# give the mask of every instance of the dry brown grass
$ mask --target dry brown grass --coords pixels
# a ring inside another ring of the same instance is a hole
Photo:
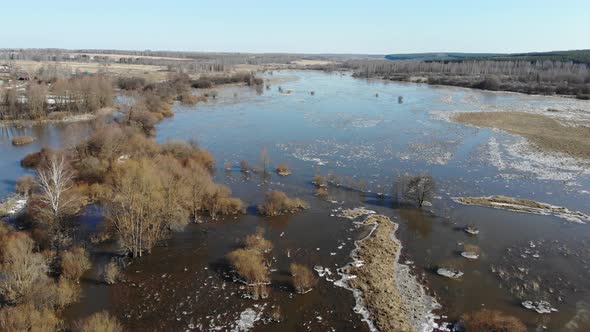
[[[84,273],[91,268],[91,263],[89,259],[88,254],[83,247],[75,247],[63,253],[61,259],[61,266],[62,276],[66,278],[77,283]]]
[[[305,293],[312,289],[316,282],[315,278],[312,271],[306,266],[295,263],[290,264],[290,271],[292,275],[292,279],[293,285],[296,291],[301,294]]]
[[[58,330],[62,324],[60,320],[53,311],[47,308],[42,309],[38,309],[31,304],[25,304],[12,307],[10,306],[3,307],[0,311],[0,330],[7,332],[52,332]]]
[[[590,158],[590,128],[583,126],[572,127],[562,125],[556,120],[543,115],[520,112],[465,112],[459,114],[455,117],[455,121],[482,127],[489,127],[498,128],[524,137],[541,150],[555,152],[564,153],[574,157]]]
[[[274,216],[283,214],[288,213],[293,213],[305,209],[309,208],[308,203],[298,198],[293,199],[288,197],[284,192],[275,190],[265,194],[265,199],[263,203],[258,206],[259,213],[266,216]]]
[[[105,311],[94,313],[94,314],[84,319],[79,321],[74,324],[74,332],[123,332],[123,327],[119,321],[116,318]]]
[[[36,142],[36,138],[31,136],[17,136],[19,137],[14,137],[12,140],[12,144],[15,146],[21,146],[33,143],[35,140]]]
[[[248,248],[246,249],[237,249],[229,253],[227,257],[232,266],[235,268],[237,273],[243,278],[245,283],[249,285],[264,284],[269,283],[269,271],[264,261],[263,254],[259,249]]]
[[[467,332],[526,332],[527,330],[526,326],[519,320],[515,317],[506,315],[499,311],[484,309],[471,314],[464,314],[462,318],[464,322]]]

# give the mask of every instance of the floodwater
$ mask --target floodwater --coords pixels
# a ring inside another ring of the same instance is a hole
[[[586,122],[590,116],[590,103],[561,98],[485,92],[466,89],[354,79],[347,73],[284,71],[265,76],[271,86],[261,94],[244,86],[220,88],[218,99],[193,106],[175,106],[175,116],[159,123],[156,140],[195,139],[217,157],[216,181],[226,184],[250,206],[247,215],[190,226],[155,248],[152,254],[133,261],[125,271],[126,282],[108,286],[97,281],[101,265],[108,260],[111,248],[95,248],[95,268],[83,282],[84,298],[65,312],[67,319],[76,319],[105,308],[113,313],[131,330],[238,330],[254,320],[252,331],[328,331],[369,330],[353,310],[354,300],[350,292],[322,278],[312,292],[297,296],[290,287],[289,264],[293,262],[334,268],[347,264],[354,241],[367,232],[346,219],[331,216],[334,208],[363,206],[389,216],[401,225],[397,233],[403,244],[402,263],[409,263],[442,305],[443,321],[454,321],[464,313],[486,308],[499,310],[521,318],[531,330],[544,329],[551,331],[590,331],[590,226],[553,217],[454,204],[451,197],[503,195],[537,200],[590,214],[590,174],[587,166],[565,158],[532,153],[521,139],[495,130],[475,128],[449,122],[446,115],[454,111],[489,110],[524,110],[572,120],[571,113]],[[270,298],[256,301],[244,297],[245,289],[233,281],[224,257],[260,226],[274,246],[271,256],[272,280]],[[419,209],[394,205],[389,195],[397,175],[430,173],[437,182],[437,193],[432,206]],[[2,154],[1,195],[11,192],[16,177],[24,171],[18,165],[19,158],[43,145],[62,142],[65,129],[45,128],[36,144],[15,149],[7,138],[0,145]],[[257,217],[255,207],[268,189],[278,189],[307,200],[312,209],[297,214],[271,218]],[[260,149],[267,148],[272,165],[284,162],[290,166],[294,174],[283,178],[274,174],[267,180],[256,174],[244,178],[237,166],[241,160],[260,165]],[[344,186],[329,188],[329,200],[314,197],[311,181],[315,174],[335,175]],[[541,315],[520,306],[526,300],[550,302],[557,312]],[[459,281],[436,276],[436,267],[453,265],[466,273]],[[481,250],[480,260],[473,261],[460,257],[461,244],[476,244]],[[461,229],[469,223],[480,228],[479,236],[470,236]],[[101,216],[94,207],[87,214],[94,224]],[[282,314],[279,322],[270,320],[270,314],[277,309]],[[233,170],[224,172],[224,163],[233,164]],[[546,112],[547,108],[557,108],[563,113]],[[386,193],[383,199],[371,193]]]

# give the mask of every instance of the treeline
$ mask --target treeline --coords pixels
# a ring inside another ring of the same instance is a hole
[[[534,52],[505,54],[501,53],[422,53],[394,54],[386,55],[385,58],[391,60],[412,60],[462,62],[466,60],[489,61],[530,61],[534,62],[539,61],[571,62],[581,64],[590,64],[590,50],[570,50],[566,51]]]
[[[112,106],[114,93],[111,79],[104,75],[97,74],[93,75],[79,75],[67,78],[54,77],[46,80],[42,79],[30,82],[24,86],[15,85],[7,87],[0,91],[0,119],[5,120],[57,118],[62,117],[67,113],[79,114],[84,113],[92,113],[102,108]]]
[[[540,94],[560,94],[575,95],[581,99],[590,99],[590,67],[585,64],[578,64],[571,62],[549,61],[479,61],[473,60],[456,62],[450,61],[395,61],[383,60],[373,61],[360,61],[348,61],[344,63],[344,67],[353,70],[356,77],[377,77],[394,80],[405,81],[415,81],[433,84],[453,85],[466,87]]]

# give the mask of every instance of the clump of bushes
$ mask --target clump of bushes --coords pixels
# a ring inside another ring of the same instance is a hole
[[[4,307],[0,311],[0,330],[8,332],[37,331],[50,332],[57,331],[63,324],[54,311],[48,308],[37,309],[33,304],[24,304],[22,305]]]
[[[66,278],[75,282],[79,282],[80,279],[85,272],[91,268],[91,264],[90,260],[86,251],[83,247],[75,247],[68,250],[63,253],[61,259],[61,266],[62,276]]]
[[[251,294],[255,299],[268,297],[268,291],[266,286],[270,283],[270,272],[263,255],[270,252],[273,247],[272,243],[264,238],[264,232],[262,228],[258,228],[256,233],[248,236],[244,239],[245,248],[240,248],[230,252],[227,256],[230,263],[235,269],[238,274],[242,279],[242,282],[249,286]]]
[[[288,213],[293,213],[305,209],[309,208],[308,203],[298,198],[289,198],[284,192],[275,190],[265,194],[265,198],[263,203],[258,206],[259,213],[265,216],[274,216],[283,214]]]
[[[46,148],[44,147],[38,152],[29,153],[22,159],[20,163],[22,167],[26,168],[33,169],[38,167],[48,160],[50,156],[54,153],[50,148]]]
[[[256,298],[260,297],[264,298],[266,297],[265,286],[270,283],[270,272],[264,260],[263,254],[260,250],[253,248],[241,248],[233,251],[228,254],[227,257],[230,263],[235,269],[245,284],[251,287],[252,295]]]
[[[287,176],[291,174],[293,174],[287,164],[279,164],[276,168],[275,170],[278,175],[283,176]]]
[[[117,85],[120,89],[125,90],[139,90],[143,88],[146,84],[146,82],[145,78],[139,77],[120,77],[117,81]]]
[[[307,266],[295,263],[290,264],[290,270],[292,277],[293,286],[298,293],[303,294],[309,292],[315,284],[316,280],[312,272]]]
[[[467,331],[496,332],[526,332],[527,330],[526,326],[517,318],[512,316],[506,315],[500,311],[483,309],[474,313],[464,315],[462,318]]]
[[[200,96],[194,95],[188,92],[180,95],[178,98],[181,103],[189,105],[193,105],[199,102],[203,102],[208,100],[206,96]]]
[[[35,140],[36,142],[36,138],[31,136],[17,136],[19,137],[14,137],[12,140],[12,144],[15,146],[21,146],[33,143]]]
[[[105,311],[101,311],[93,314],[85,319],[79,321],[74,324],[74,331],[79,332],[123,332],[123,327],[119,321],[116,318]]]

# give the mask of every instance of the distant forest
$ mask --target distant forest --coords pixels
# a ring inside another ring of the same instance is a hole
[[[386,55],[385,58],[389,60],[412,60],[435,61],[443,61],[460,62],[464,60],[478,60],[482,61],[486,60],[507,61],[548,61],[571,62],[578,64],[590,64],[590,50],[571,50],[567,51],[536,52],[524,53],[513,53],[509,54],[495,53],[422,53],[398,54],[394,54]]]

